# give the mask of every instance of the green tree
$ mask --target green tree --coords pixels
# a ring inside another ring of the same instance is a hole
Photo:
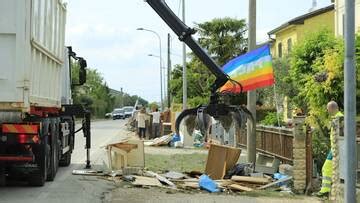
[[[292,86],[293,90],[296,94],[289,97],[295,105],[302,108],[307,115],[307,123],[316,128],[313,132],[313,152],[315,156],[320,164],[324,160],[329,149],[329,142],[328,135],[330,126],[329,125],[331,119],[326,111],[326,104],[331,100],[337,101],[341,109],[343,106],[344,82],[344,51],[343,40],[335,38],[332,33],[322,29],[322,31],[308,35],[304,40],[295,45],[290,58],[291,64],[289,75],[286,79]],[[360,36],[356,36],[356,66],[358,71],[360,64]],[[357,102],[360,99],[359,94],[360,88],[359,84],[357,87]],[[360,74],[357,70],[357,84],[360,83]]]
[[[229,18],[217,18],[208,22],[196,24],[196,29],[198,30],[199,38],[199,42],[202,47],[206,49],[213,59],[220,65],[224,65],[226,62],[235,57],[246,52],[247,39],[245,38],[246,24],[244,20],[241,20]],[[192,107],[197,106],[200,104],[208,103],[210,95],[210,86],[215,81],[215,77],[203,64],[196,56],[190,54],[190,60],[187,64],[188,97],[188,104]],[[170,91],[173,97],[173,101],[176,103],[181,103],[182,99],[182,68],[180,65],[176,65],[172,72],[172,78],[170,82]]]
[[[293,87],[292,83],[288,81],[287,77],[289,73],[290,66],[289,61],[289,57],[283,57],[281,58],[277,58],[273,59],[273,63],[275,82],[275,91],[274,93],[274,88],[273,86],[262,88],[257,90],[258,98],[258,99],[264,106],[272,108],[275,108],[275,103],[276,105],[275,98],[280,105],[283,101],[284,96],[288,96],[291,97],[296,96],[296,88]]]
[[[199,42],[220,65],[224,65],[227,61],[233,58],[246,52],[247,46],[247,39],[244,34],[247,30],[246,23],[244,19],[239,20],[237,19],[227,17],[225,18],[216,18],[210,21],[202,23],[196,24],[196,28],[198,31],[200,36],[199,38]]]
[[[289,76],[285,79],[293,85],[296,95],[293,95],[292,100],[296,106],[300,107],[307,113],[309,110],[309,103],[310,97],[307,96],[308,91],[311,91],[309,82],[313,82],[314,75],[318,74],[323,71],[320,66],[323,62],[322,60],[324,56],[327,51],[333,49],[339,44],[339,40],[336,39],[332,33],[325,29],[308,35],[301,41],[294,46],[290,59],[291,69],[290,67]],[[338,99],[330,95],[323,95],[327,97],[320,97],[323,103],[327,100],[332,99]]]

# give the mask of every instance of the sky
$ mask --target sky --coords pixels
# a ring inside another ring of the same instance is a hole
[[[88,67],[95,68],[100,72],[110,88],[118,90],[122,88],[126,92],[134,95],[138,95],[149,101],[160,101],[160,79],[159,58],[147,56],[151,54],[159,56],[159,42],[156,36],[149,32],[135,30],[140,27],[156,31],[161,36],[163,59],[166,63],[167,45],[167,33],[171,34],[172,38],[171,55],[172,64],[181,64],[182,46],[177,37],[144,0],[67,0],[66,46],[72,46],[79,56],[86,58]],[[308,12],[312,5],[312,0],[257,0],[257,42],[263,42],[267,40],[267,32],[293,18]],[[208,21],[214,18],[231,17],[241,19],[247,19],[248,13],[248,0],[223,0],[219,1],[209,0],[185,0],[186,6],[186,22],[190,27],[194,27],[194,22],[199,23]],[[179,14],[180,0],[167,0],[168,5],[175,13]],[[317,5],[319,9],[330,4],[330,0],[318,0]]]

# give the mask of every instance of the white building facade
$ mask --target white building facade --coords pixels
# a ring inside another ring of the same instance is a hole
[[[345,13],[345,0],[335,0],[335,32],[336,36],[342,36],[344,35],[344,31]],[[360,0],[355,0],[355,30],[356,32],[360,32]]]

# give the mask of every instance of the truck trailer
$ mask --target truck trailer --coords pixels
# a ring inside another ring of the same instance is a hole
[[[58,166],[68,166],[71,162],[71,156],[74,146],[76,132],[81,130],[75,130],[75,118],[83,118],[82,130],[86,139],[87,158],[85,166],[90,167],[89,155],[90,143],[90,112],[79,104],[72,104],[71,89],[84,84],[86,80],[86,60],[77,56],[71,47],[65,47],[66,4],[59,0],[0,0],[0,7],[0,185],[4,185],[9,176],[25,178],[32,186],[43,186],[46,180],[50,181],[54,180]],[[76,63],[79,67],[78,76],[78,81],[75,85],[71,78],[71,69]]]

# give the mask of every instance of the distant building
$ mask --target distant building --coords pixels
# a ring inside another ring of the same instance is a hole
[[[335,0],[335,32],[336,36],[343,36],[344,34],[344,30],[345,12],[345,0]],[[355,30],[356,32],[360,32],[360,0],[355,0]]]
[[[335,33],[335,22],[334,24],[335,17],[334,4],[323,8],[318,9],[292,19],[278,27],[268,32],[268,34],[271,40],[271,53],[274,58],[278,57],[282,57],[289,53],[296,42],[302,40],[307,33],[315,32],[321,29],[325,28]],[[360,0],[357,1],[360,2]]]

